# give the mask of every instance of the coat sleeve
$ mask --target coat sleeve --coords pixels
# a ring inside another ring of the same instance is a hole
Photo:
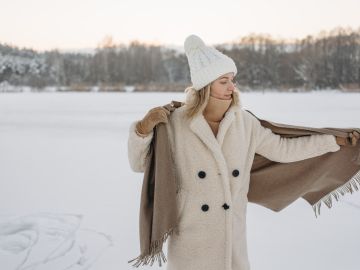
[[[298,161],[322,155],[328,152],[337,152],[341,147],[337,144],[335,135],[325,134],[317,134],[293,138],[286,138],[272,132],[272,130],[261,125],[260,121],[256,118],[252,117],[254,124],[254,134],[256,142],[256,148],[255,152],[273,161],[285,163],[290,162]]]
[[[153,135],[154,130],[148,135],[145,137],[138,136],[135,130],[137,128],[135,128],[137,121],[136,121],[131,124],[129,129],[128,146],[128,158],[131,169],[135,172],[144,172],[145,170],[147,159],[147,155]]]

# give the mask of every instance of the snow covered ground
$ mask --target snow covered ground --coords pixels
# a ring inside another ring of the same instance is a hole
[[[151,107],[165,104],[173,100],[183,100],[184,93],[0,93],[0,270],[26,269],[33,270],[96,269],[103,270],[136,269],[126,262],[139,254],[138,221],[142,174],[131,172],[127,158],[127,143],[128,129],[131,122],[141,118]],[[351,195],[347,194],[329,210],[323,205],[320,217],[316,218],[310,205],[301,198],[279,213],[249,203],[247,223],[249,254],[252,270],[263,270],[268,269],[285,270],[359,270],[358,256],[360,247],[360,192]],[[262,118],[277,122],[318,127],[360,127],[360,94],[346,94],[334,91],[324,91],[309,93],[241,93],[243,106]],[[153,266],[142,269],[166,269]]]

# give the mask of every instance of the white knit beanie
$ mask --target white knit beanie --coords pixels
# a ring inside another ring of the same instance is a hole
[[[211,82],[215,80],[226,73],[233,72],[235,77],[237,73],[237,69],[234,61],[229,57],[219,51],[213,47],[207,46],[205,44],[201,38],[195,35],[189,35],[185,40],[184,45],[185,53],[187,57],[190,70],[191,81],[193,85],[194,89],[199,90]]]

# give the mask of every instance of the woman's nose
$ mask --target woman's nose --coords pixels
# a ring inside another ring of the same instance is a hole
[[[228,89],[232,91],[236,88],[235,87],[236,84],[231,82],[229,88]]]

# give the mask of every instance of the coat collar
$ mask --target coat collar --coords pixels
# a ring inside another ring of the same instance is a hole
[[[204,143],[209,149],[216,153],[221,152],[221,147],[223,143],[226,134],[228,130],[235,118],[237,113],[241,113],[241,106],[232,104],[227,111],[224,116],[220,123],[218,132],[216,138],[214,135],[209,125],[201,112],[194,116],[190,121],[190,128]]]

